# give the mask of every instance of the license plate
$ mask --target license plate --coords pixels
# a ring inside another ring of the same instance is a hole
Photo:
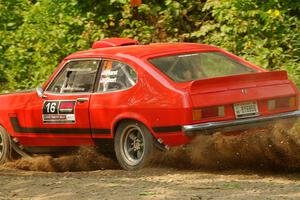
[[[234,109],[236,117],[237,118],[241,118],[254,117],[259,115],[258,107],[256,102],[248,102],[244,103],[234,104]]]

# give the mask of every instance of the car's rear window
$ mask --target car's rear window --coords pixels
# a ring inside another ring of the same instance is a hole
[[[210,78],[233,75],[244,74],[256,72],[255,70],[224,54],[219,52],[202,52],[200,53],[195,53],[183,54],[161,57],[157,58],[153,58],[149,60],[152,64],[166,75],[173,80],[177,82],[185,82],[195,80],[205,79]]]

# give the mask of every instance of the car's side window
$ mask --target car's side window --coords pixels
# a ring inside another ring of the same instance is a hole
[[[108,92],[126,89],[132,87],[137,81],[137,75],[135,71],[128,65],[122,62],[117,61],[113,60],[104,60],[102,63],[102,68],[100,76],[100,79],[98,83],[97,92]]]
[[[46,90],[47,92],[58,93],[80,93],[93,92],[93,88],[96,76],[99,63],[99,61],[97,60],[75,60],[77,61],[72,61],[66,64],[62,70]]]

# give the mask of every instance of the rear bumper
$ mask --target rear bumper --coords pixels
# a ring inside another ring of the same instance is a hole
[[[186,135],[203,134],[208,134],[213,133],[219,131],[226,132],[242,130],[253,128],[268,127],[266,126],[274,124],[274,121],[278,121],[284,119],[288,119],[292,118],[297,119],[300,115],[300,110],[289,112],[268,116],[266,116],[251,118],[241,119],[237,120],[227,121],[213,122],[190,125],[187,125],[183,126],[183,131]]]

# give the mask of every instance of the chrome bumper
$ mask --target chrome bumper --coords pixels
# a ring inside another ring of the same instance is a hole
[[[289,112],[268,116],[266,116],[251,118],[241,119],[229,121],[212,122],[190,125],[186,125],[182,127],[183,131],[186,135],[191,135],[199,133],[200,134],[206,134],[213,133],[219,131],[225,132],[243,130],[250,128],[254,128],[265,127],[267,126],[269,122],[273,122],[277,120],[280,120],[290,118],[295,118],[300,117],[300,110]]]

